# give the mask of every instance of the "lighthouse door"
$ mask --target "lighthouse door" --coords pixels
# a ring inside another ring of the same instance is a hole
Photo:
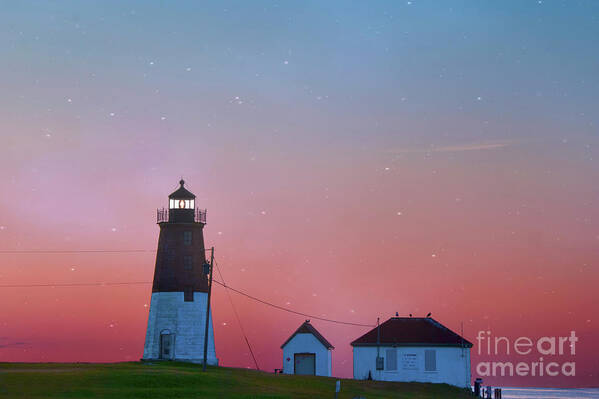
[[[173,359],[173,341],[174,335],[172,334],[161,334],[160,351],[160,358],[163,359]]]

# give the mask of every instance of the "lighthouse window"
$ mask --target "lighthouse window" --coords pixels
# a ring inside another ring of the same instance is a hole
[[[183,235],[184,246],[185,245],[191,245],[192,241],[192,232],[190,231],[185,231]]]
[[[184,292],[184,301],[188,302],[192,302],[194,299],[193,290],[191,286],[187,286],[189,287],[185,287]]]
[[[170,199],[169,202],[169,208],[172,209],[194,209],[194,206],[195,200],[191,199],[192,200],[186,199]]]
[[[191,256],[188,255],[184,256],[184,270],[192,270],[193,260],[192,256]]]

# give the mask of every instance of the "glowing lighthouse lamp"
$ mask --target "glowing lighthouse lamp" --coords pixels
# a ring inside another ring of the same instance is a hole
[[[195,199],[171,198],[169,200],[169,209],[195,209]]]

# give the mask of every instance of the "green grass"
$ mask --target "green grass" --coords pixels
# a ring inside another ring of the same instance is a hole
[[[333,398],[336,378],[305,376],[293,376],[260,372],[252,370],[218,367],[210,367],[204,374],[200,366],[188,363],[168,362],[144,363],[131,362],[106,364],[68,363],[0,363],[0,398],[186,398]],[[397,383],[342,379],[339,399],[359,397],[370,399],[380,398],[449,399],[459,399],[472,397],[466,391],[443,384]]]

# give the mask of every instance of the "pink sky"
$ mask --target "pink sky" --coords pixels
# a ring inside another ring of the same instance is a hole
[[[81,2],[30,4],[25,1],[6,4],[0,17],[0,172],[0,250],[145,249],[143,253],[0,254],[0,285],[48,283],[152,281],[158,232],[154,217],[182,175],[208,215],[205,237],[230,285],[278,305],[329,318],[372,324],[396,314],[428,314],[458,333],[463,322],[465,336],[473,342],[479,329],[514,338],[577,334],[576,377],[487,378],[497,385],[599,386],[598,248],[599,244],[598,89],[596,49],[598,6],[594,3],[523,2],[434,4],[418,1],[345,6],[335,2],[233,3],[226,7],[184,1],[173,7],[134,1],[110,5]],[[152,285],[100,287],[0,288],[0,361],[135,361],[141,357]],[[270,371],[282,365],[280,345],[305,319],[231,294],[262,369]],[[254,367],[223,287],[215,287],[213,305],[217,355],[225,366]],[[315,321],[314,325],[334,345],[333,374],[352,376],[351,341],[367,330]],[[473,367],[487,357],[473,356]]]
[[[563,175],[556,185],[555,176],[542,173],[542,164],[519,165],[543,143],[524,143],[501,148],[454,152],[413,153],[378,163],[362,153],[334,155],[334,159],[302,164],[293,159],[277,161],[280,167],[270,168],[272,160],[246,159],[216,173],[192,173],[184,175],[200,206],[208,208],[207,245],[214,245],[221,271],[229,285],[282,306],[323,317],[370,324],[396,313],[422,315],[428,313],[458,333],[463,321],[465,336],[474,343],[477,331],[490,329],[494,336],[520,337],[567,336],[574,329],[579,337],[576,378],[498,378],[492,382],[504,385],[591,385],[596,381],[597,325],[595,311],[597,271],[592,266],[598,237],[581,212],[588,204],[585,195],[572,196],[573,189],[591,195],[592,188],[569,178],[567,164],[559,173]],[[68,173],[58,161],[36,173],[56,173],[45,181],[25,169],[6,188],[1,207],[13,210],[3,215],[2,249],[155,249],[158,236],[154,208],[164,206],[179,176],[167,179],[150,170],[146,174],[130,167],[117,179],[106,179],[111,171],[98,170],[96,180],[76,168]],[[0,361],[112,361],[140,359],[151,291],[150,285],[129,286],[52,288],[3,288],[2,344]],[[2,254],[1,281],[5,284],[152,281],[154,252],[105,254]],[[271,371],[282,364],[280,345],[304,319],[231,294],[262,369]],[[222,287],[216,287],[213,306],[218,358],[227,366],[254,366]],[[314,325],[335,345],[333,374],[349,378],[352,371],[350,342],[368,329],[314,321]],[[502,357],[478,357],[473,347],[473,369],[480,360],[498,360]],[[496,169],[507,158],[513,161],[509,169]],[[136,160],[123,157],[115,162],[124,165]]]

